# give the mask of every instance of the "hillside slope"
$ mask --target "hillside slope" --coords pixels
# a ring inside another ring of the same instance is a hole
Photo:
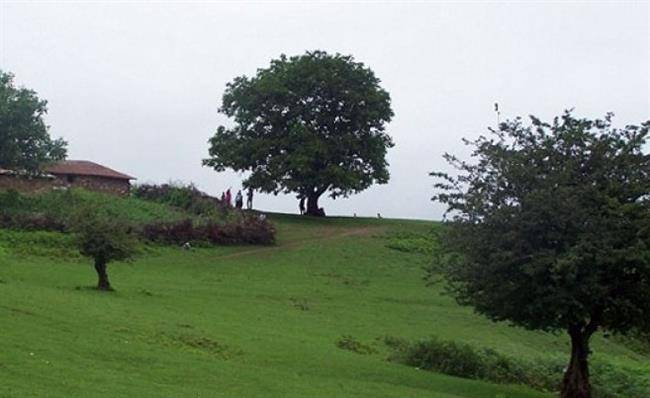
[[[312,219],[288,216],[272,216],[278,228],[278,245],[270,247],[216,247],[185,251],[175,248],[149,247],[132,263],[111,265],[109,271],[116,293],[100,293],[89,288],[96,278],[88,262],[65,252],[42,251],[50,256],[35,256],[24,250],[15,250],[7,239],[16,239],[15,233],[0,234],[0,376],[0,397],[161,397],[489,397],[546,397],[551,396],[522,386],[498,385],[427,372],[387,361],[389,350],[381,341],[386,335],[415,340],[433,335],[496,349],[507,354],[528,358],[565,357],[569,349],[565,337],[529,332],[490,322],[457,305],[437,289],[424,286],[422,267],[431,260],[428,255],[390,249],[388,236],[400,231],[423,233],[434,227],[430,222],[354,219]],[[632,351],[618,343],[598,337],[594,345],[595,354],[615,363],[642,369],[650,358]],[[351,336],[373,350],[367,356],[339,348],[335,343],[343,336]],[[24,233],[21,240],[33,235]]]

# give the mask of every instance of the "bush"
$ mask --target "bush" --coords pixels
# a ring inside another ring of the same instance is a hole
[[[275,242],[275,230],[273,226],[265,217],[253,216],[245,216],[236,223],[229,223],[222,226],[220,232],[216,234],[219,230],[219,226],[215,224],[211,224],[207,226],[208,230],[208,234],[212,243],[238,244],[271,244]],[[213,239],[218,237],[221,240]]]
[[[5,192],[0,192],[0,228],[27,230],[56,231],[63,231],[65,227],[64,223],[50,214],[41,211],[36,204],[34,198],[22,195],[13,189]]]
[[[217,212],[225,212],[227,207],[218,199],[210,196],[199,190],[192,184],[185,185],[169,183],[160,185],[144,184],[133,187],[132,192],[133,197],[165,204],[183,209],[195,215],[208,215]]]
[[[275,231],[271,223],[264,218],[246,215],[235,221],[225,224],[219,224],[213,221],[199,224],[195,224],[192,220],[188,219],[176,222],[165,222],[148,224],[143,227],[141,233],[144,238],[151,241],[169,244],[182,244],[186,242],[204,242],[212,244],[272,244],[275,240]]]
[[[594,396],[598,398],[646,398],[650,396],[650,376],[647,371],[637,370],[614,366],[608,363],[594,361],[591,367],[592,379],[592,387],[594,391]]]
[[[186,219],[175,222],[162,222],[147,224],[143,226],[141,234],[147,240],[160,243],[171,244],[181,244],[195,240],[196,236],[192,221],[190,219]]]
[[[109,215],[103,214],[93,207],[81,208],[72,220],[72,228],[75,233],[80,254],[93,260],[95,269],[98,275],[97,289],[102,290],[112,290],[107,273],[107,266],[109,262],[129,260],[135,253],[136,241],[131,232],[131,228],[127,224],[120,220],[118,214]]]
[[[24,199],[22,195],[17,191],[13,189],[11,189],[0,193],[0,208],[4,211],[9,209],[13,209],[24,206]]]
[[[19,212],[14,214],[8,214],[4,213],[0,214],[0,228],[17,229],[31,231],[53,231],[62,232],[66,230],[66,225],[61,221],[48,214],[40,213],[33,213]]]
[[[79,218],[74,216],[85,208],[92,207],[94,215],[104,219],[114,219],[119,216],[119,223],[126,228],[131,228],[135,234],[148,240],[170,244],[181,244],[187,242],[204,242],[212,244],[272,244],[275,239],[275,230],[268,220],[248,213],[230,212],[230,217],[220,223],[216,211],[214,198],[210,198],[196,190],[193,186],[161,188],[157,186],[141,186],[140,196],[158,199],[185,206],[197,212],[203,212],[200,207],[205,205],[205,211],[213,213],[200,213],[201,217],[194,217],[187,211],[177,210],[165,204],[158,204],[135,198],[121,198],[80,190],[72,190],[61,192],[50,192],[39,195],[22,195],[15,191],[0,192],[0,228],[17,230],[71,232],[77,229],[72,221]],[[152,218],[168,220],[164,222],[151,222]]]
[[[605,339],[610,339],[620,344],[622,344],[633,351],[645,355],[650,355],[650,333],[645,333],[637,330],[631,332],[626,335],[616,334],[613,335],[609,334],[605,334]]]
[[[421,369],[430,370],[449,375],[473,379],[487,380],[499,383],[514,383],[525,384],[539,389],[548,390],[554,389],[558,382],[554,374],[547,372],[533,372],[522,363],[513,360],[493,350],[487,349],[476,349],[470,345],[448,341],[442,341],[436,338],[432,338],[428,340],[411,343],[402,343],[390,359]]]
[[[553,391],[558,389],[563,376],[564,363],[560,360],[538,359],[534,361],[527,361],[506,356],[491,349],[477,348],[470,345],[451,341],[444,341],[434,337],[424,341],[411,342],[398,338],[389,336],[384,338],[384,343],[394,350],[388,360],[401,363],[421,369],[433,371],[459,377],[483,380],[498,383],[511,383],[527,385],[538,390]],[[622,368],[600,361],[592,361],[592,376],[591,380],[595,398],[640,398],[650,396],[650,378],[642,371]]]

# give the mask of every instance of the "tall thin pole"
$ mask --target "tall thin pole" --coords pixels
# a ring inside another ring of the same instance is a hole
[[[500,120],[500,114],[499,107],[498,103],[495,102],[494,104],[494,108],[496,115],[496,125],[497,129],[499,128]]]

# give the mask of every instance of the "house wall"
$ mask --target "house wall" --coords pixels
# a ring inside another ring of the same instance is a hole
[[[130,189],[130,184],[128,180],[117,179],[97,176],[76,176],[61,175],[56,176],[59,183],[70,187],[81,187],[93,191],[97,191],[121,195],[125,195],[129,193]]]
[[[36,177],[30,178],[22,176],[8,175],[0,175],[0,190],[8,190],[13,189],[20,192],[29,193],[39,193],[48,191],[57,188],[61,188],[78,187],[93,191],[97,191],[121,195],[125,195],[129,193],[130,189],[130,184],[128,180],[123,180],[103,177],[89,176],[73,176],[61,175],[54,178],[48,178]]]
[[[56,187],[60,187],[61,183],[57,179],[40,177],[30,177],[11,175],[0,175],[0,190],[14,190],[27,193],[38,193],[51,190]]]

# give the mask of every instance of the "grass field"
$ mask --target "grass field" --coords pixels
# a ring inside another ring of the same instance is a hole
[[[188,251],[167,247],[148,247],[133,263],[109,265],[109,275],[117,292],[103,293],[92,290],[96,278],[89,262],[58,246],[68,244],[56,233],[46,234],[26,245],[35,233],[0,232],[0,397],[485,397],[546,397],[553,396],[521,386],[498,385],[427,372],[387,361],[389,350],[381,341],[385,335],[416,339],[432,336],[461,341],[522,358],[567,358],[568,346],[565,336],[525,331],[489,321],[457,305],[437,288],[425,287],[422,268],[431,260],[427,255],[389,249],[387,235],[401,231],[427,232],[433,223],[410,221],[354,219],[310,219],[288,216],[272,216],[278,228],[277,246],[200,248]],[[649,356],[631,350],[621,344],[598,336],[594,343],[594,357],[617,365],[650,372]],[[375,349],[374,353],[363,355],[338,348],[335,342],[346,334]],[[46,247],[41,250],[25,250],[25,245]]]

